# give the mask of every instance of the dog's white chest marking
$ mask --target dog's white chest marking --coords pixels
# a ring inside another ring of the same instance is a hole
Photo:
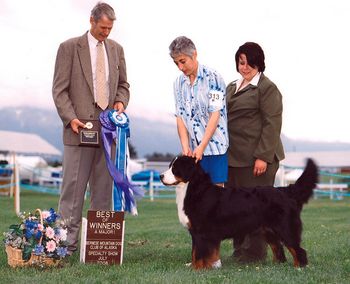
[[[184,201],[186,194],[188,183],[181,183],[176,186],[176,201],[178,213],[178,217],[180,222],[184,227],[188,228],[189,220],[183,209],[184,205]]]
[[[184,201],[186,194],[188,183],[182,183],[177,180],[172,171],[172,167],[177,158],[175,158],[172,163],[172,164],[168,170],[162,173],[161,177],[161,181],[166,185],[173,185],[177,184],[176,187],[176,202],[177,206],[178,216],[180,222],[184,227],[189,228],[189,220],[185,213],[183,209],[184,205]]]

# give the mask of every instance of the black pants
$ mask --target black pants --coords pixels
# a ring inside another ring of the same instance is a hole
[[[279,162],[275,161],[267,166],[267,171],[262,175],[256,178],[253,174],[253,166],[249,167],[229,167],[228,177],[228,181],[225,185],[225,187],[230,187],[234,188],[245,187],[268,186],[273,186],[275,178],[276,173],[279,167]],[[238,261],[243,262],[252,262],[265,260],[267,253],[267,245],[262,232],[261,229],[246,235],[244,239],[234,239],[233,244],[234,251],[233,255]]]

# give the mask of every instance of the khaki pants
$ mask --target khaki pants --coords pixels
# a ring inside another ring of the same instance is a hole
[[[112,188],[113,182],[106,165],[105,157],[102,146],[98,148],[91,147],[67,146],[64,146],[63,173],[63,180],[59,203],[59,213],[67,223],[68,227],[68,234],[67,239],[69,252],[74,252],[77,248],[81,223],[85,192],[88,182],[90,187],[90,209],[97,210],[111,210]]]

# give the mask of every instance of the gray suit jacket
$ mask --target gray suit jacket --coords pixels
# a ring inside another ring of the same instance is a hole
[[[62,43],[59,48],[57,54],[53,82],[52,94],[58,113],[62,120],[64,128],[63,133],[63,141],[65,145],[79,145],[79,136],[72,131],[70,125],[70,121],[76,118],[90,120],[98,120],[98,115],[102,110],[94,105],[93,81],[91,63],[87,33],[79,37],[70,39]],[[129,83],[127,82],[126,67],[123,49],[121,45],[111,39],[106,39],[105,44],[109,65],[109,104],[108,108],[112,108],[114,103],[118,101],[123,102],[125,108],[127,107],[129,99]]]

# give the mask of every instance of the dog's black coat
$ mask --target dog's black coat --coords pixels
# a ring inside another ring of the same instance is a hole
[[[184,210],[190,221],[190,231],[192,238],[195,261],[208,258],[223,239],[234,238],[243,239],[245,235],[259,229],[263,230],[266,240],[273,250],[275,260],[279,262],[286,261],[282,244],[286,246],[293,256],[295,266],[305,266],[308,262],[305,249],[300,248],[302,228],[302,223],[300,215],[303,206],[312,195],[318,179],[318,172],[317,167],[311,159],[307,160],[307,165],[302,175],[295,184],[284,187],[268,187],[246,188],[222,188],[215,185],[211,182],[210,178],[192,158],[183,156],[176,159],[172,165],[172,171],[175,177],[184,182],[189,182],[184,202]]]

